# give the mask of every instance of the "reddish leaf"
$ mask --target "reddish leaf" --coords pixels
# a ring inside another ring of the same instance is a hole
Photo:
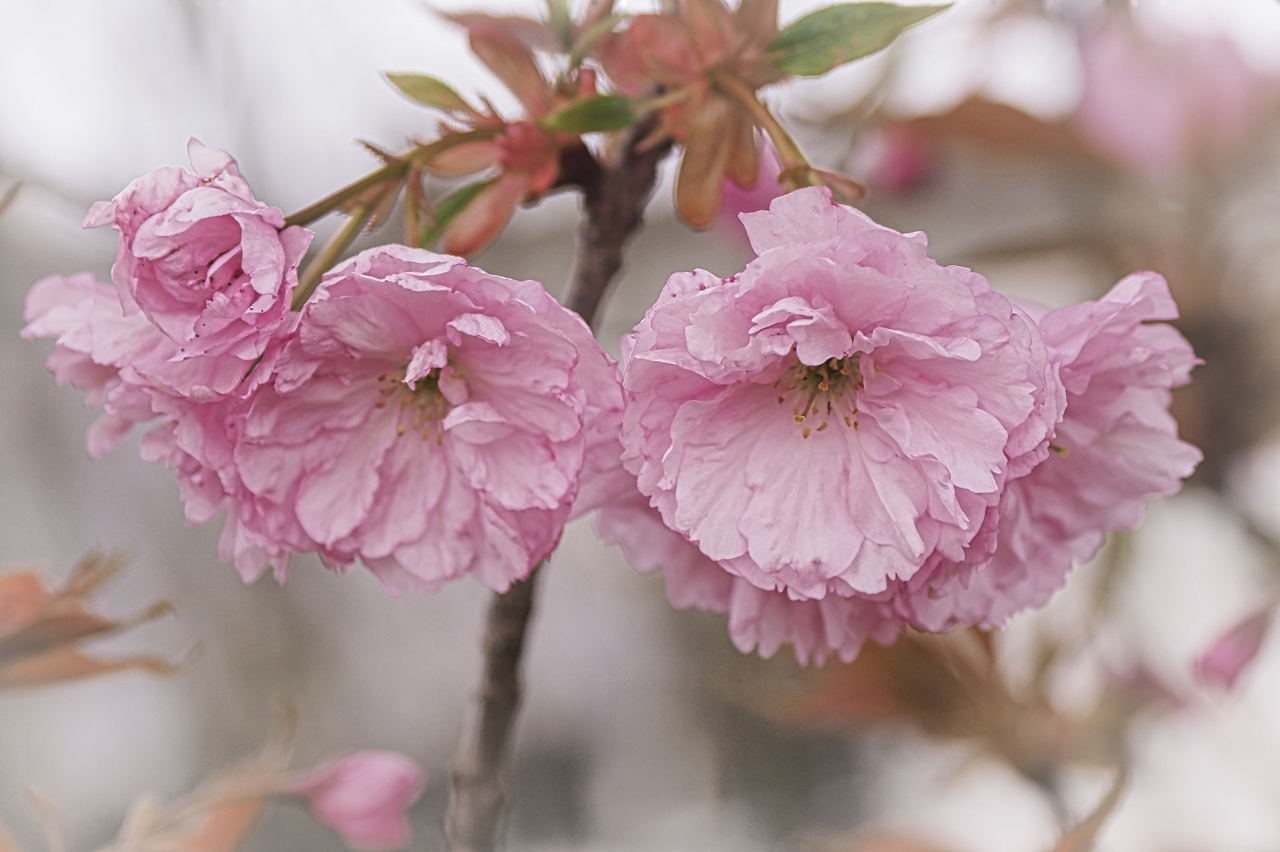
[[[37,617],[42,607],[46,604],[47,596],[40,579],[34,574],[29,572],[20,572],[0,577],[0,636],[7,636],[17,631]]]
[[[726,125],[732,120],[733,106],[721,98],[709,98],[693,116],[683,140],[684,149],[676,183],[676,206],[681,217],[693,228],[704,229],[714,224],[719,209],[733,138],[724,132]]]
[[[264,805],[262,798],[246,798],[227,802],[209,809],[199,821],[196,828],[179,840],[176,848],[182,852],[231,852],[238,847],[263,809]]]
[[[826,186],[841,200],[847,203],[853,203],[866,196],[866,189],[860,184],[847,176],[834,172],[816,168],[812,170],[814,175],[822,184]]]
[[[906,122],[900,126],[929,140],[940,141],[965,140],[999,152],[1010,152],[1025,155],[1044,155],[1076,160],[1098,161],[1089,148],[1065,125],[1043,120],[1010,106],[976,98],[970,98],[945,114],[923,117]]]
[[[470,30],[470,45],[473,52],[512,92],[522,104],[530,117],[539,117],[547,111],[550,98],[550,88],[528,47],[510,34],[493,27],[477,27]]]
[[[32,686],[77,679],[102,674],[132,669],[142,669],[158,675],[166,675],[174,673],[177,667],[165,661],[150,657],[134,657],[108,661],[89,657],[70,647],[61,647],[40,655],[22,659],[0,667],[0,688]]]
[[[480,141],[462,144],[446,149],[429,160],[424,167],[433,174],[442,177],[460,177],[472,174],[497,165],[503,150],[497,141]]]
[[[681,7],[682,17],[697,51],[694,58],[706,62],[734,55],[745,40],[744,36],[735,25],[734,16],[721,0],[683,0]]]
[[[778,33],[778,0],[741,0],[735,15],[738,28],[749,36],[754,44],[768,44]]]
[[[760,162],[755,127],[749,116],[738,109],[734,109],[726,132],[731,144],[726,171],[728,178],[741,188],[748,189],[755,187],[759,179],[759,168]]]
[[[480,192],[450,224],[444,238],[444,249],[446,253],[466,256],[475,253],[492,241],[502,230],[528,191],[530,175],[509,172]]]
[[[103,661],[82,654],[75,646],[82,640],[129,628],[172,611],[170,603],[162,602],[129,619],[111,619],[91,611],[85,607],[85,597],[117,572],[121,560],[91,553],[75,568],[61,590],[54,592],[45,591],[39,578],[27,571],[0,577],[0,687],[32,685],[81,677],[128,668],[142,668],[168,674],[174,667],[153,658],[134,658],[117,661]]]

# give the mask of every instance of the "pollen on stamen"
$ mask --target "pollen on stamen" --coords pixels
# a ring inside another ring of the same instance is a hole
[[[805,440],[809,437],[813,430],[808,426],[804,426],[802,430],[802,436]]]

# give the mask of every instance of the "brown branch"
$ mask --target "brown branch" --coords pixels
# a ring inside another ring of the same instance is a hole
[[[464,746],[456,758],[452,769],[449,807],[446,817],[446,829],[450,849],[456,852],[486,852],[495,848],[505,797],[501,774],[510,733],[521,699],[520,663],[532,607],[538,567],[527,579],[513,584],[507,592],[494,595],[490,605],[483,642],[484,667],[477,714],[473,721],[473,729],[464,735]]]
[[[624,246],[641,223],[644,209],[654,189],[658,165],[672,149],[672,142],[666,140],[645,147],[641,144],[653,130],[657,119],[650,119],[633,126],[619,147],[620,154],[615,164],[604,168],[598,179],[583,184],[585,216],[580,233],[574,276],[563,301],[566,307],[578,313],[594,328],[598,320],[597,311],[608,286],[621,267]]]
[[[526,580],[513,584],[507,592],[495,595],[489,610],[483,645],[485,663],[476,714],[454,762],[446,824],[449,849],[453,852],[490,852],[496,848],[506,798],[502,777],[510,735],[521,701],[520,665],[539,571],[536,567]],[[622,264],[623,247],[641,223],[643,211],[653,191],[659,162],[672,149],[669,141],[643,148],[640,143],[653,128],[645,121],[626,134],[614,164],[601,167],[585,148],[571,150],[563,161],[565,180],[583,188],[586,215],[580,234],[574,275],[563,302],[595,328],[604,293]]]

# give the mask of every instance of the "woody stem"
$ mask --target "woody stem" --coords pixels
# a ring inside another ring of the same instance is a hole
[[[483,641],[484,667],[474,715],[453,764],[446,824],[448,847],[453,852],[489,852],[497,848],[505,801],[503,777],[511,734],[522,696],[520,666],[541,565],[524,580],[513,584],[507,592],[496,594],[491,601]],[[655,185],[658,164],[671,149],[670,141],[644,147],[640,144],[654,127],[647,121],[633,127],[621,145],[615,162],[601,165],[591,159],[565,163],[568,181],[582,187],[586,214],[579,236],[574,274],[563,300],[565,306],[579,313],[594,329],[598,321],[603,298],[611,281],[621,267],[624,245],[641,224],[643,212]]]

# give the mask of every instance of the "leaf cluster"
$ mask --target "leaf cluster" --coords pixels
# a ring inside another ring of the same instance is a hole
[[[336,258],[360,230],[377,225],[403,190],[406,240],[411,245],[442,245],[446,252],[468,255],[482,249],[501,231],[517,206],[533,204],[548,193],[591,182],[591,172],[606,169],[617,134],[645,127],[644,147],[668,141],[678,143],[682,160],[676,189],[677,209],[688,224],[701,229],[715,222],[725,179],[748,189],[758,183],[762,133],[782,160],[781,189],[824,183],[846,201],[860,197],[863,189],[847,177],[813,167],[757,95],[759,88],[796,76],[816,76],[885,48],[905,29],[942,11],[947,6],[903,6],[881,2],[838,4],[814,11],[779,30],[776,0],[745,0],[732,10],[721,0],[683,0],[661,13],[630,16],[615,13],[612,0],[594,0],[580,16],[574,16],[566,0],[547,0],[545,19],[468,12],[444,17],[466,30],[472,51],[518,99],[524,114],[514,118],[504,116],[484,97],[475,105],[444,80],[420,73],[388,72],[387,80],[408,98],[441,114],[436,137],[397,157],[380,151],[385,167],[290,218],[290,224],[303,224],[337,209],[360,221],[342,232],[329,254]],[[470,180],[450,191],[432,190],[429,177]],[[603,133],[601,146],[583,139]]]

